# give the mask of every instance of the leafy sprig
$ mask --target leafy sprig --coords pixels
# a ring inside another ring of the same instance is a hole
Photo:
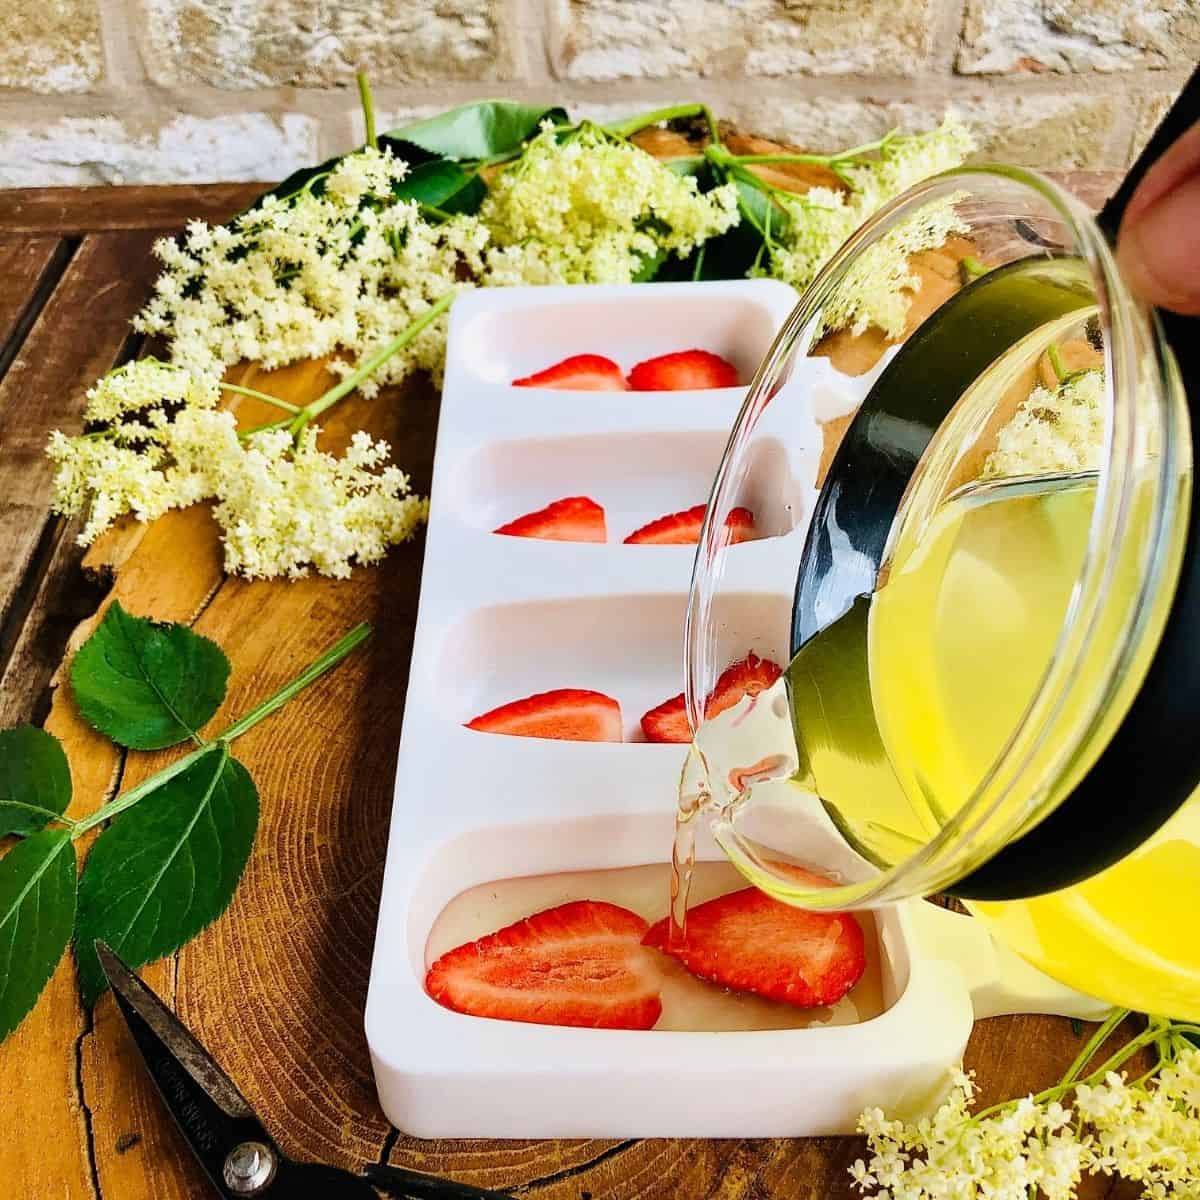
[[[93,948],[94,939],[103,939],[135,967],[176,951],[222,913],[232,899],[253,845],[259,812],[258,793],[249,771],[233,756],[231,744],[336,665],[371,633],[366,624],[354,628],[292,681],[213,737],[202,734],[225,698],[230,664],[218,645],[183,625],[158,623],[130,615],[115,601],[73,660],[69,681],[83,718],[118,745],[131,750],[157,749],[192,741],[192,750],[79,820],[65,816],[71,797],[70,769],[62,746],[51,734],[28,725],[0,731],[0,832],[22,838],[0,859],[0,1041],[31,1011],[73,936],[83,1003],[92,1005],[105,986]],[[77,885],[76,842],[87,832],[105,826],[88,853]]]

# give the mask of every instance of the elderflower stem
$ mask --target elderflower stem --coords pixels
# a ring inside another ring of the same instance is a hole
[[[320,397],[301,409],[289,425],[289,430],[294,437],[299,435],[311,420],[345,397],[396,353],[408,344],[449,307],[456,295],[456,291],[451,291],[442,296],[422,316],[412,323],[394,339],[372,355],[356,370]]]
[[[704,116],[709,129],[710,136],[715,143],[718,139],[717,128],[714,116],[707,105],[692,103],[661,108],[611,125],[603,126],[605,132],[626,138],[642,129],[674,119],[697,116]]]
[[[116,816],[191,767],[200,759],[215,752],[228,758],[230,743],[285,705],[301,691],[335,666],[372,633],[370,623],[364,622],[355,627],[288,684],[230,726],[217,738],[191,751],[74,824],[71,830],[71,838],[77,838],[92,828]]]
[[[372,628],[368,622],[362,622],[351,630],[292,681],[226,729],[220,737],[220,741],[228,743],[241,736],[287,703],[296,695],[336,665],[371,634]]]
[[[266,393],[248,387],[223,382],[218,385],[221,389],[254,398],[293,414],[300,413],[300,407]]]
[[[363,114],[365,127],[365,139],[366,145],[376,148],[378,147],[372,94],[368,78],[364,71],[358,70],[356,76]]]
[[[219,742],[210,742],[190,752],[78,821],[72,831],[72,837],[77,838],[87,831],[131,807],[146,796],[188,769],[201,758],[219,748]]]
[[[1105,1021],[1100,1025],[1072,1063],[1063,1077],[1061,1083],[1068,1083],[1074,1080],[1108,1038],[1129,1014],[1128,1009],[1115,1009]]]

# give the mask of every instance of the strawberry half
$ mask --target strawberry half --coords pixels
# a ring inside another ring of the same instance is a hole
[[[605,542],[607,537],[604,508],[588,497],[568,497],[553,502],[544,508],[517,518],[495,529],[494,533],[512,536],[574,542]]]
[[[443,955],[428,969],[426,991],[441,1004],[456,1011],[477,1016],[541,1024],[641,1030],[652,1028],[661,1013],[660,980],[653,959],[640,945],[648,923],[636,914],[607,902],[581,900],[548,909]]]
[[[746,658],[733,664],[722,673],[706,701],[705,718],[710,719],[734,705],[746,695],[756,695],[774,684],[782,673],[781,668],[774,662],[749,654]],[[687,717],[684,697],[682,693],[645,713],[641,719],[643,732],[648,741],[688,743],[693,739]]]
[[[473,730],[514,736],[597,742],[619,742],[623,741],[621,711],[617,700],[596,691],[577,689],[559,689],[534,695],[505,704],[476,717],[466,725]]]
[[[539,372],[513,380],[512,386],[521,387],[566,390],[601,391],[623,391],[628,389],[620,368],[614,361],[603,356],[591,354],[582,354],[569,357]]]
[[[809,912],[783,903],[754,888],[746,888],[689,909],[683,939],[668,947],[669,920],[658,921],[647,933],[643,942],[679,960],[693,975],[736,991],[749,992],[798,1007],[809,1008],[833,1004],[847,994],[863,975],[866,964],[865,941],[862,929],[850,914]]]
[[[636,391],[685,390],[702,390],[737,386],[739,381],[736,368],[726,360],[710,352],[698,349],[690,349],[649,359],[635,365],[628,375],[628,387]]]
[[[697,505],[690,509],[662,517],[639,528],[624,539],[624,544],[651,544],[660,545],[697,544],[705,511],[705,505]],[[728,534],[725,544],[734,544],[750,540],[755,536],[754,518],[750,510],[740,507],[730,511],[725,523]]]

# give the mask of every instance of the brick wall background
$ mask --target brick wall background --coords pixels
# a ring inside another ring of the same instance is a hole
[[[371,74],[383,130],[405,117],[491,96],[564,102],[573,113],[604,117],[701,99],[746,128],[824,150],[875,137],[893,125],[931,124],[951,104],[977,124],[986,157],[1046,166],[1111,167],[1127,164],[1200,56],[1200,0],[669,0],[0,0],[0,186],[253,179],[275,181],[296,167],[351,148],[362,137],[353,72],[360,65]]]

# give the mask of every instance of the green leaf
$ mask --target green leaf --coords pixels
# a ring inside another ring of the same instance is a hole
[[[34,1006],[70,940],[76,906],[76,863],[69,831],[59,829],[41,831],[18,843],[0,861],[0,1041],[10,1034]]]
[[[486,195],[487,187],[477,173],[464,171],[458,164],[447,160],[436,160],[416,165],[404,180],[392,189],[397,198],[413,200],[446,212],[476,213]]]
[[[634,273],[631,281],[635,283],[641,283],[653,281],[659,274],[669,255],[667,249],[659,248],[651,255],[642,256],[640,268]]]
[[[216,644],[180,624],[162,624],[129,615],[114,601],[98,628],[77,653],[71,668],[71,684],[80,711],[91,724],[118,743],[134,749],[155,749],[172,745],[196,733],[213,716],[224,696],[230,667],[228,659]]]
[[[68,762],[60,743],[44,730],[26,725],[0,731],[0,835],[13,833],[26,834],[42,828],[48,821],[62,814],[70,801],[72,789]]]
[[[217,918],[230,903],[253,844],[259,813],[257,793],[249,773],[221,745],[121,815],[100,835],[89,855],[79,884],[79,913],[75,948],[83,1000],[90,1007],[105,988],[105,980],[92,946],[96,938],[104,939],[130,966],[139,966],[173,952]]]
[[[253,202],[246,211],[251,211],[261,206],[263,199],[267,196],[274,196],[280,199],[285,199],[299,192],[312,180],[318,180],[311,188],[319,195],[323,188],[322,177],[330,173],[341,160],[343,156],[338,156],[329,159],[319,165],[303,168],[295,172],[273,188],[266,191]]]
[[[417,121],[387,133],[388,138],[405,142],[433,156],[454,159],[482,159],[516,151],[522,143],[535,134],[542,121],[549,120],[557,124],[567,123],[567,112],[560,107],[530,106],[510,101],[484,101],[458,107],[433,117]]]

